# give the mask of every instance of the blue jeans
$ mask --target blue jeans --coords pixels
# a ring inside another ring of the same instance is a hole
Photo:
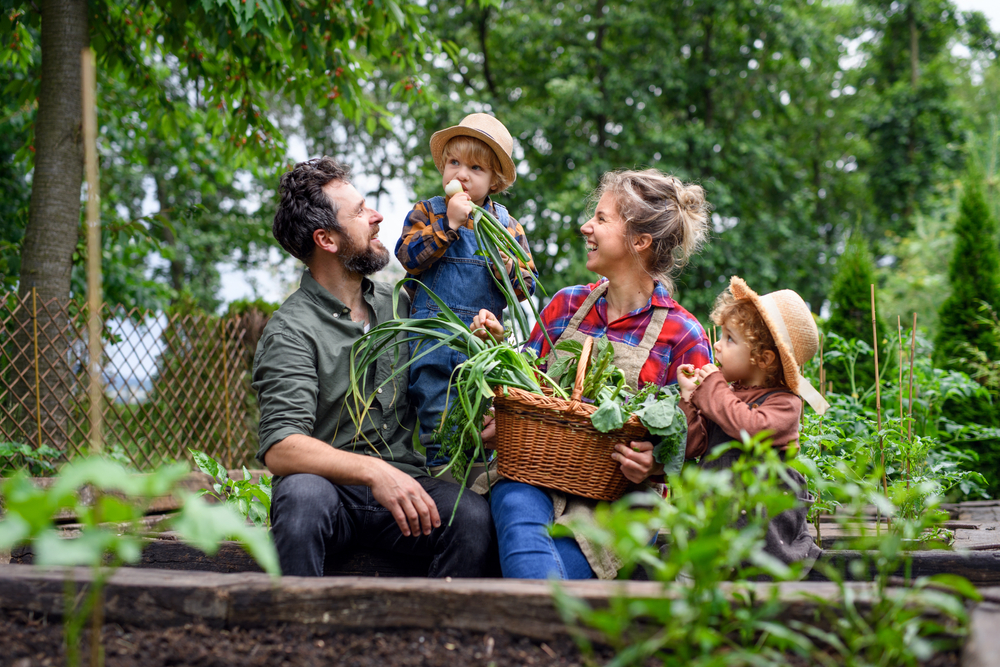
[[[503,576],[509,578],[540,579],[554,578],[561,579],[587,579],[595,577],[575,538],[554,538],[549,535],[547,528],[554,520],[554,510],[552,501],[547,491],[528,484],[501,479],[491,490],[491,509],[496,530]]]

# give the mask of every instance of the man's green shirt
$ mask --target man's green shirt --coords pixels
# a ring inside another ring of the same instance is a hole
[[[309,435],[342,450],[378,457],[414,477],[427,475],[425,457],[412,448],[417,415],[407,399],[408,373],[401,373],[385,386],[381,386],[393,371],[408,359],[408,345],[399,346],[399,361],[391,349],[378,358],[366,381],[366,394],[380,386],[359,428],[352,417],[353,396],[350,401],[350,354],[352,346],[364,332],[363,325],[352,321],[349,309],[316,281],[306,269],[303,274],[300,288],[287,299],[266,325],[256,351],[253,372],[253,387],[257,391],[260,409],[258,460],[263,463],[265,454],[271,446],[294,434]],[[362,284],[363,297],[368,306],[371,326],[396,318],[392,308],[392,285],[365,280]],[[400,296],[399,317],[407,317],[410,301],[404,291]]]

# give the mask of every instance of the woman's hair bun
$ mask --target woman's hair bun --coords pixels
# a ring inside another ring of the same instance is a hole
[[[703,188],[697,184],[686,184],[677,178],[654,169],[637,171],[606,172],[594,196],[595,201],[607,192],[614,196],[619,214],[625,222],[627,235],[631,238],[647,233],[652,239],[651,254],[644,268],[673,291],[672,276],[700,248],[707,237],[709,205]]]

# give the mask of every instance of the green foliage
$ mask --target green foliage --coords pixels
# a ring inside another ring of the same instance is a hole
[[[874,585],[868,587],[868,605],[857,604],[856,592],[837,569],[818,564],[839,589],[839,596],[811,597],[817,608],[811,619],[787,617],[787,602],[778,598],[778,588],[746,581],[762,574],[779,582],[801,577],[800,564],[788,567],[763,552],[763,537],[769,517],[795,505],[785,485],[795,488],[778,457],[761,436],[717,448],[713,457],[734,446],[745,452],[730,470],[708,470],[692,465],[669,478],[670,500],[632,497],[598,509],[595,524],[579,522],[572,526],[573,532],[614,551],[624,561],[626,575],[639,564],[664,588],[655,598],[617,598],[604,609],[596,609],[556,588],[556,600],[565,619],[597,631],[618,653],[610,665],[799,664],[800,660],[833,665],[917,664],[944,648],[953,648],[966,631],[968,619],[961,597],[980,599],[974,587],[962,578],[949,575],[919,579],[903,590],[890,588],[889,578],[905,559],[902,545],[933,530],[942,513],[936,512],[936,497],[923,485],[894,490],[891,500],[880,493],[881,471],[866,455],[855,469],[843,461],[850,474],[825,488],[836,495],[841,517],[856,520],[871,502],[893,516],[892,531],[875,542]],[[813,477],[822,479],[813,460],[801,456],[790,464]],[[660,551],[648,539],[656,529],[667,537],[667,545]],[[919,504],[921,509],[908,519],[899,515],[896,508]],[[577,639],[586,648],[590,645],[582,634]]]
[[[0,489],[6,513],[0,523],[0,549],[8,549],[22,543],[31,543],[38,566],[88,566],[94,570],[93,582],[86,594],[78,596],[71,581],[66,585],[65,631],[68,665],[79,665],[79,639],[83,624],[90,613],[101,618],[103,586],[118,566],[139,561],[142,549],[141,520],[154,499],[177,491],[177,484],[189,473],[185,464],[166,465],[149,474],[132,474],[118,463],[99,457],[77,458],[62,468],[54,484],[47,489],[36,488],[21,472],[4,481]],[[181,510],[160,526],[177,531],[180,537],[210,555],[215,554],[222,539],[238,540],[268,573],[280,575],[277,554],[267,532],[246,525],[243,519],[226,506],[210,506],[196,496],[185,497]],[[70,510],[82,526],[79,537],[69,540],[62,538],[55,522],[58,514]],[[82,502],[79,493],[86,486],[93,491],[93,503]]]
[[[59,452],[44,443],[36,448],[26,443],[0,442],[0,477],[7,477],[17,471],[21,470],[33,477],[44,476],[56,470],[51,460],[58,457]]]
[[[1000,232],[997,221],[991,216],[984,197],[979,177],[973,173],[966,181],[958,218],[955,224],[956,243],[949,270],[951,294],[941,307],[938,330],[935,342],[935,361],[944,367],[955,367],[962,343],[971,344],[992,358],[1000,357],[1000,340],[996,339],[990,327],[982,322],[979,310],[983,302],[994,308],[1000,308],[1000,249],[996,240]]]
[[[852,394],[874,384],[873,358],[871,348],[873,336],[871,302],[871,285],[875,284],[875,270],[873,258],[862,235],[856,231],[848,238],[844,251],[837,260],[837,269],[829,295],[831,311],[829,319],[824,327],[825,331],[848,340],[866,341],[867,349],[859,348],[852,351],[856,364],[853,371],[854,379],[852,384],[846,364],[836,356],[832,358],[826,378],[833,381],[835,390],[846,391],[850,386]],[[879,318],[877,332],[879,341],[884,340],[886,329],[884,324]]]
[[[958,362],[967,365],[971,372],[971,377],[979,382],[995,396],[1000,397],[1000,358],[993,356],[972,344],[965,343],[959,347],[959,352],[964,355]],[[1000,315],[984,301],[980,307],[980,314],[977,322],[982,326],[989,329],[994,347],[1000,347]]]
[[[203,489],[196,495],[200,496],[209,495],[231,507],[258,527],[265,528],[270,527],[270,512],[272,495],[271,476],[261,475],[257,484],[253,484],[252,477],[246,467],[242,467],[243,479],[231,479],[228,470],[221,464],[203,452],[189,449],[197,467],[203,472],[213,478],[212,489]]]

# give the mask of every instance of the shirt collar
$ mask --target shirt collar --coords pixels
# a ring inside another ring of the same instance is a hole
[[[340,312],[346,309],[346,305],[335,297],[312,276],[307,266],[303,271],[300,288],[307,295],[319,305],[333,312]],[[363,277],[361,287],[363,296],[367,302],[371,302],[371,298],[374,293],[374,283],[367,277]]]
[[[651,307],[675,308],[677,305],[664,285],[659,281],[654,281],[654,291],[646,305],[638,310],[643,312]],[[608,278],[602,278],[596,285],[607,282]],[[605,294],[601,299],[607,299]]]

